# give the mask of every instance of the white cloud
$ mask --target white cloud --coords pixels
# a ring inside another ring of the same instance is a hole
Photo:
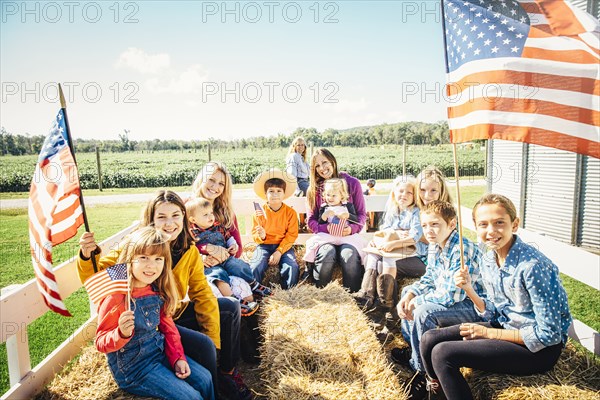
[[[355,101],[343,99],[336,103],[326,103],[323,105],[323,109],[332,111],[336,113],[343,113],[348,112],[352,113],[361,111],[367,108],[368,104],[364,97],[359,100]]]
[[[408,119],[406,113],[401,111],[391,111],[387,113],[387,116],[391,124],[392,123],[401,122],[409,120]]]
[[[175,94],[190,93],[198,93],[201,91],[202,85],[207,79],[209,75],[209,71],[204,69],[201,64],[196,64],[189,67],[184,71],[178,75],[172,76],[161,76],[148,79],[145,83],[146,86],[150,92],[158,94],[167,93]]]
[[[152,55],[147,53],[140,49],[131,47],[120,54],[118,59],[115,64],[115,68],[129,68],[144,74],[155,74],[161,72],[161,71],[170,67],[170,54],[162,53]]]

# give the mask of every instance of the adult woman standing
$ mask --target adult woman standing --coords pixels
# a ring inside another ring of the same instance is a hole
[[[309,185],[309,166],[306,157],[307,150],[306,143],[303,137],[299,136],[293,140],[286,157],[286,172],[295,177],[298,185],[298,189],[295,193],[296,196],[301,197],[306,196]]]
[[[344,172],[339,172],[336,159],[331,152],[324,148],[320,148],[313,154],[311,162],[309,188],[307,192],[308,210],[308,225],[312,232],[330,233],[328,224],[319,224],[319,208],[323,202],[322,191],[325,180],[332,178],[341,178],[345,180],[348,187],[349,197],[348,202],[353,204],[358,218],[343,230],[343,236],[360,232],[363,228],[367,218],[364,198],[359,180]],[[317,281],[317,286],[322,287],[331,281],[334,266],[338,263],[341,267],[343,278],[343,286],[354,292],[359,291],[363,274],[359,252],[356,248],[348,244],[336,245],[326,244],[319,247],[315,260],[314,276]]]

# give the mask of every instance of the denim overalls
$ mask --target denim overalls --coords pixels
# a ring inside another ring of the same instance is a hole
[[[158,329],[160,318],[160,310],[164,302],[157,294],[134,299],[131,303],[131,307],[134,311],[134,334],[130,341],[118,351],[107,354],[108,363],[115,380],[120,388],[130,393],[142,396],[157,397],[163,399],[193,399],[214,400],[214,392],[211,375],[206,369],[191,359],[187,360],[191,370],[190,376],[184,380],[178,378],[169,363],[164,352],[164,336]]]

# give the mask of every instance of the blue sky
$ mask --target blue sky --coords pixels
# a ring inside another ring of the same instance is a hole
[[[55,82],[62,82],[71,96],[68,108],[73,137],[117,139],[125,128],[134,140],[160,138],[205,139],[211,137],[228,139],[290,132],[299,126],[314,127],[319,130],[415,120],[436,121],[446,118],[445,104],[441,95],[444,81],[443,48],[439,11],[435,1],[369,1],[305,2],[271,1],[244,2],[158,1],[122,2],[109,1],[43,2],[1,1],[0,54],[0,78],[2,85],[0,124],[10,133],[45,134],[58,107]]]

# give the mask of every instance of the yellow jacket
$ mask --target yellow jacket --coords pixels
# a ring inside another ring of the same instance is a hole
[[[195,246],[191,246],[183,255],[173,270],[180,298],[186,298],[186,293],[194,304],[195,314],[199,325],[204,333],[212,339],[217,349],[220,349],[220,318],[217,300],[208,284],[204,271],[203,263],[199,253]],[[101,257],[96,255],[98,269],[103,270],[117,263],[121,248],[109,250],[108,255]],[[83,260],[80,251],[77,263],[78,274],[82,283],[93,274],[93,267],[91,259]],[[189,301],[182,301],[173,317],[174,321],[181,315],[188,305]]]

